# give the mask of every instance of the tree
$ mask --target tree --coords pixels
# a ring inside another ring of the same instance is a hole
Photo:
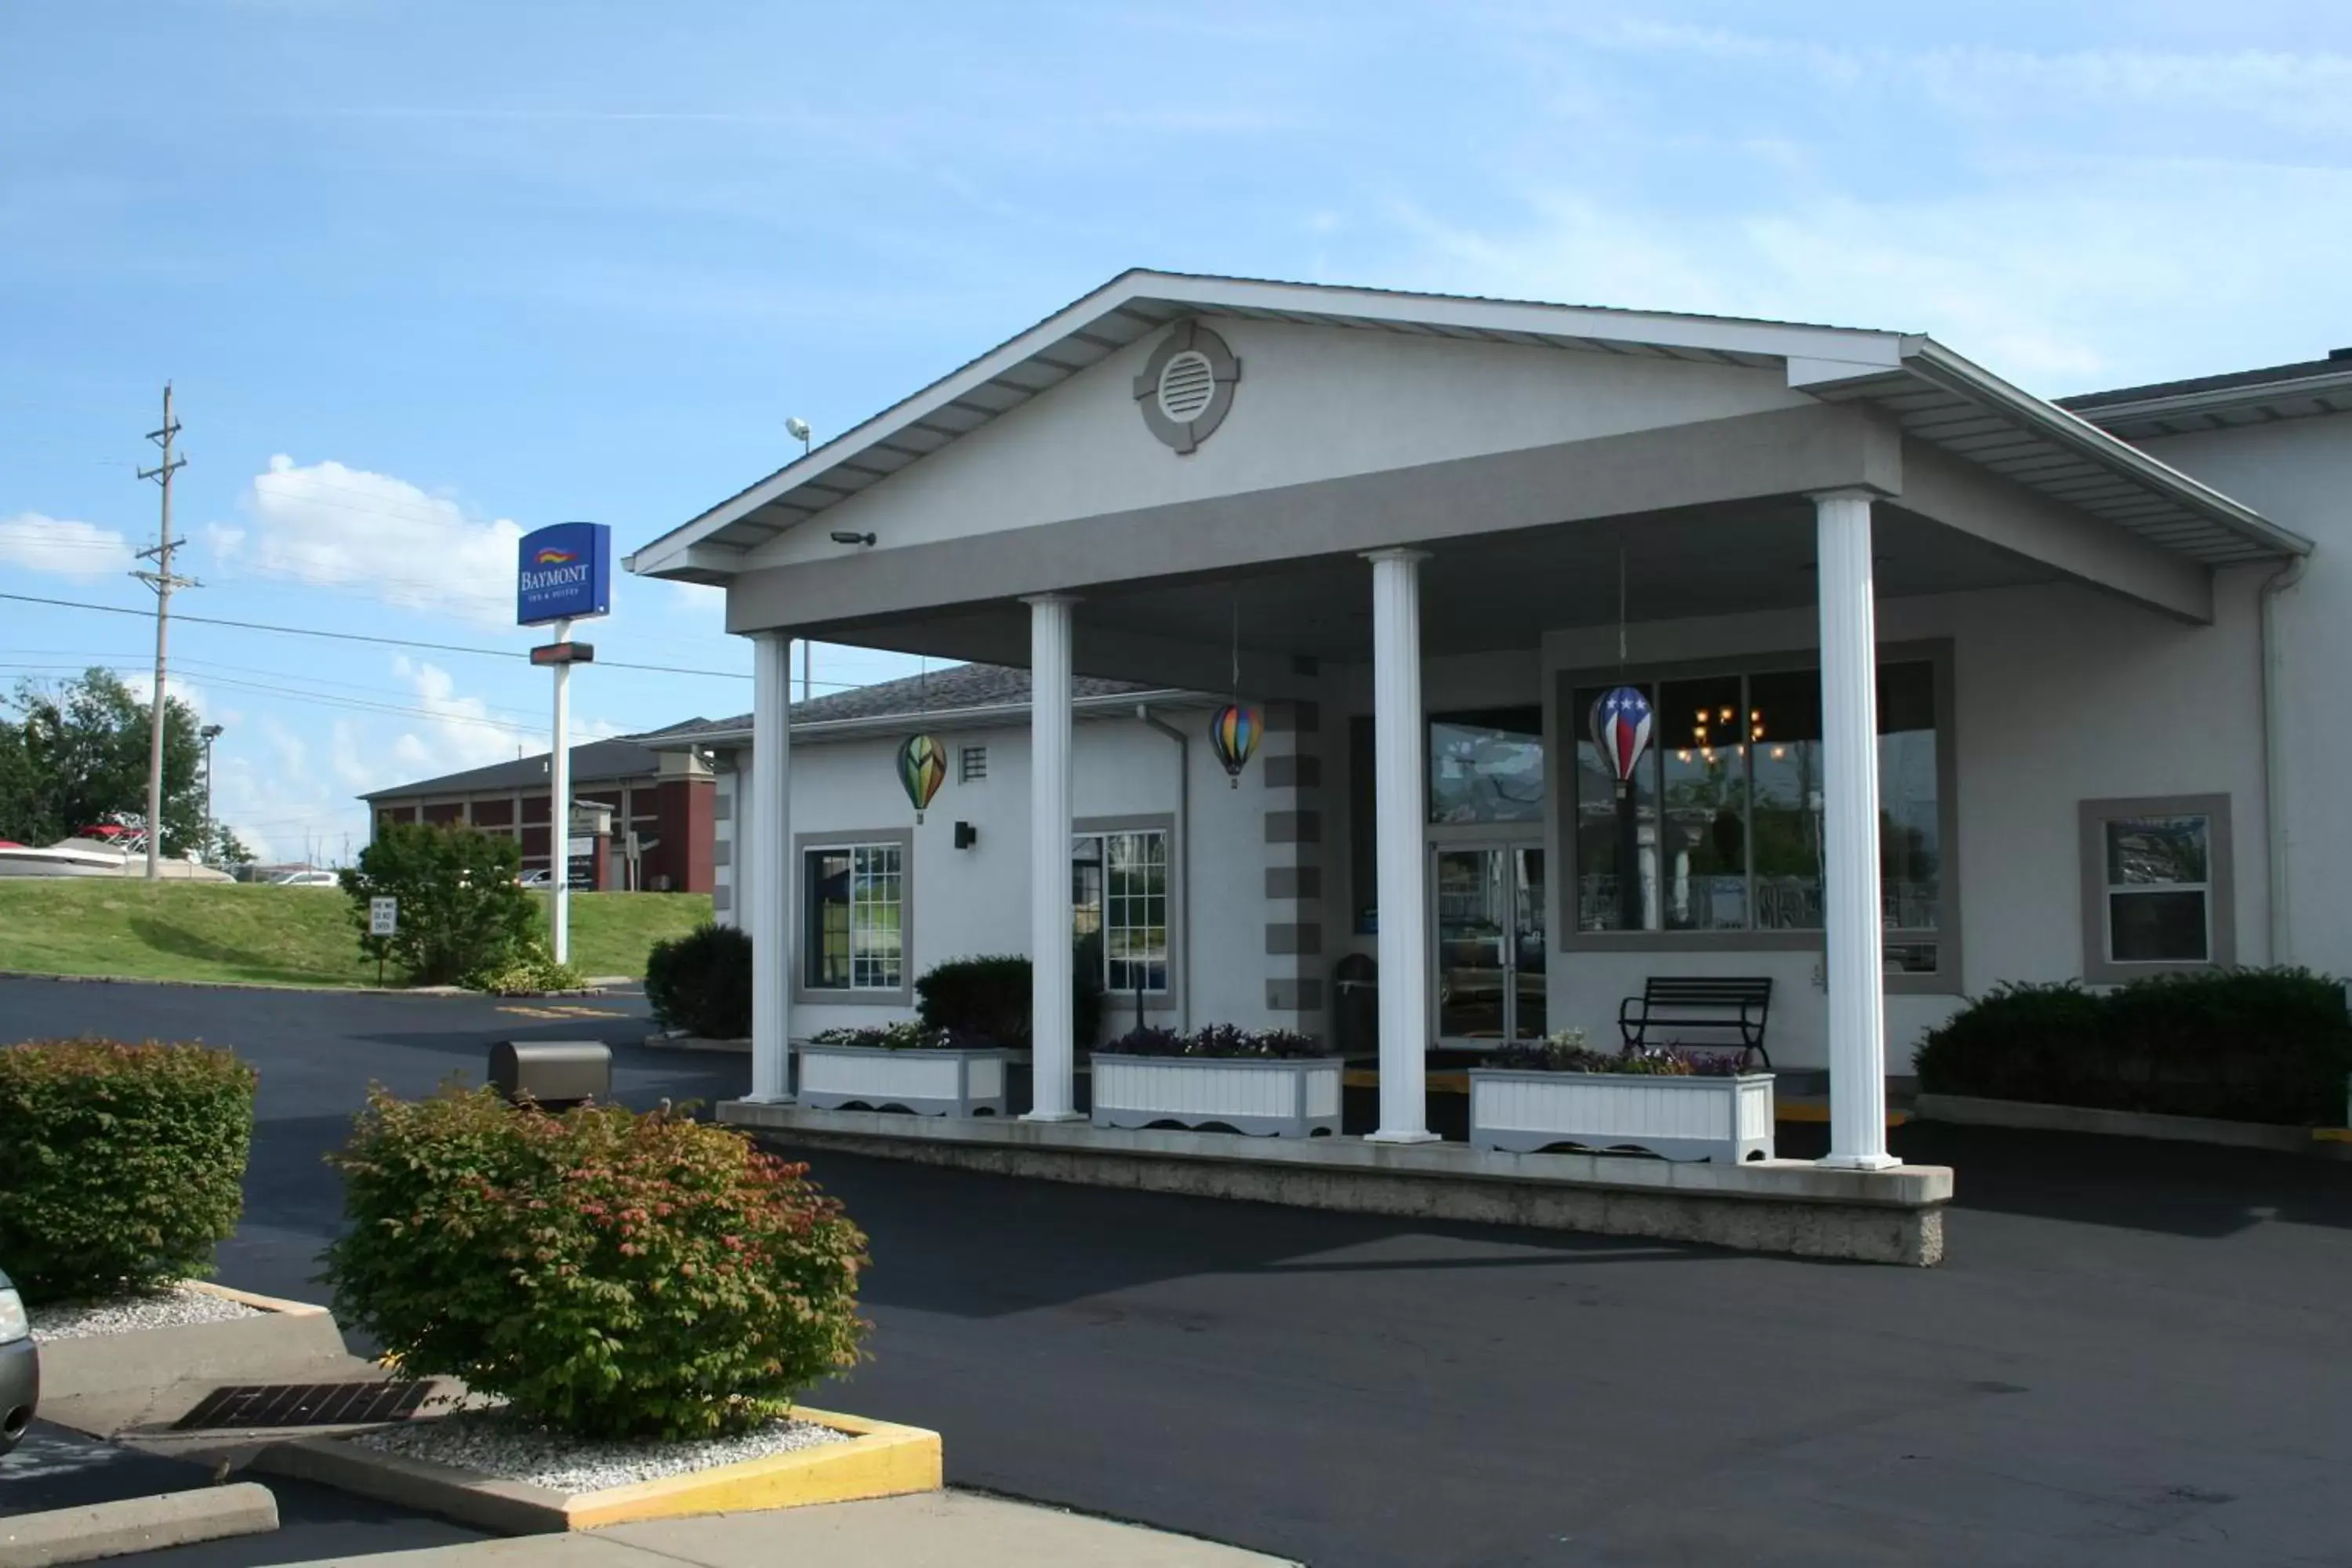
[[[5,704],[19,718],[0,721],[0,837],[43,845],[113,816],[144,820],[150,746],[151,710],[111,671],[94,668],[52,689],[25,680]],[[184,701],[166,696],[162,845],[164,854],[181,855],[203,843],[205,817],[197,717]]]
[[[240,840],[226,824],[215,824],[214,839],[207,859],[208,863],[219,866],[247,865],[256,861],[255,853]]]
[[[467,826],[389,823],[338,879],[350,900],[362,950],[368,958],[390,958],[417,984],[448,984],[507,966],[529,947],[537,927],[537,909],[530,895],[515,883],[520,862],[520,847],[513,838],[488,836]],[[383,939],[368,935],[370,900],[380,895],[398,899],[396,935]]]

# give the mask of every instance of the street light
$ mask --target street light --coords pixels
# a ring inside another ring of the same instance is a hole
[[[224,725],[209,724],[200,728],[199,736],[205,746],[205,834],[199,858],[205,864],[210,864],[214,858],[216,847],[214,822],[213,783],[213,743],[225,731]]]

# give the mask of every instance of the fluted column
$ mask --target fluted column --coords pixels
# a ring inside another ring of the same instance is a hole
[[[792,868],[789,819],[789,636],[780,630],[753,634],[753,728],[748,853],[736,874],[740,891],[748,897],[745,911],[753,942],[751,1100],[782,1101],[789,1098],[789,1016],[793,952],[791,944]]]
[[[1885,1051],[1881,901],[1872,499],[1868,492],[1846,490],[1816,496],[1823,757],[1824,910],[1831,1105],[1831,1150],[1822,1163],[1850,1169],[1878,1169],[1900,1163],[1886,1152],[1885,1104]]]
[[[1026,600],[1031,607],[1032,736],[1031,744],[1031,912],[1033,1101],[1026,1121],[1078,1121],[1074,1097],[1073,945],[1071,889],[1072,597],[1043,594]]]
[[[1370,1141],[1399,1143],[1433,1141],[1425,1115],[1425,1050],[1429,1023],[1428,969],[1432,953],[1426,891],[1426,818],[1418,573],[1426,552],[1396,548],[1369,553],[1372,574],[1380,1056],[1380,1122]]]

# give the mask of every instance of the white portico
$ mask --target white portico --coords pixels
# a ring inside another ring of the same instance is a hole
[[[2259,666],[2249,629],[2258,580],[2310,548],[2293,531],[1917,335],[1133,272],[1121,278],[635,553],[634,572],[726,586],[729,625],[759,646],[749,833],[733,877],[762,955],[755,997],[755,1096],[783,1097],[796,1008],[835,1022],[857,988],[807,985],[808,858],[784,733],[785,639],[802,637],[1031,669],[1020,852],[986,873],[1022,910],[994,948],[1027,947],[1035,969],[1033,1121],[1073,1119],[1080,1098],[1071,1014],[1069,845],[1134,812],[1089,770],[1080,676],[1236,698],[1265,715],[1266,742],[1228,801],[1219,777],[1189,791],[1169,858],[1191,932],[1162,984],[1192,1020],[1331,1027],[1336,960],[1378,958],[1378,1146],[1430,1141],[1424,1056],[1460,1035],[1524,1037],[1570,1020],[1601,1030],[1643,973],[1775,974],[1775,1056],[1829,1071],[1832,1169],[1886,1168],[1883,1080],[1960,994],[2031,970],[2023,944],[2046,948],[2044,873],[2072,898],[2068,853],[2031,840],[2073,827],[2076,795],[2242,798],[2244,822],[2261,792],[2227,763],[2146,738],[2129,756],[2105,740],[2190,700],[2236,700]],[[1589,800],[1584,735],[1591,690],[1623,681],[1661,707],[1656,752],[1633,791],[1642,826],[1622,856]],[[1535,778],[1490,810],[1433,799],[1433,729],[1518,736]],[[1475,859],[1515,880],[1497,942],[1447,943],[1458,869]],[[2041,673],[2080,713],[2007,735],[1988,722],[2001,686]],[[874,863],[913,887],[951,856],[941,824],[888,826],[904,857]],[[1454,1023],[1471,995],[1497,995],[1494,1023]],[[2071,780],[2065,800],[2037,798],[2032,769]],[[904,1005],[905,975],[890,969],[870,1000]],[[2245,870],[2221,900],[2262,896]]]

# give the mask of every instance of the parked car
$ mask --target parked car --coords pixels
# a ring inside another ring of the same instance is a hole
[[[340,886],[338,875],[333,871],[311,869],[286,873],[272,879],[271,885],[281,887],[310,887],[331,888]]]
[[[553,881],[551,872],[543,868],[520,873],[516,879],[517,885],[528,889],[551,889]]]
[[[31,1336],[27,1316],[20,1296],[5,1271],[0,1271],[0,1455],[14,1450],[25,1434],[37,1409],[40,1383],[37,1347]]]

